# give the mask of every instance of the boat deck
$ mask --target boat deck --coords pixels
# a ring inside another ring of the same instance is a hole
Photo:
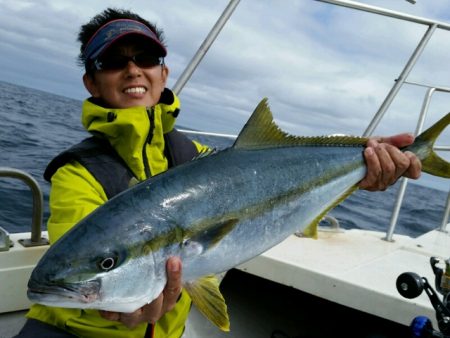
[[[402,325],[373,316],[338,304],[272,281],[246,273],[240,270],[232,269],[226,275],[221,285],[222,292],[227,303],[230,320],[230,332],[222,332],[207,320],[193,306],[184,338],[197,338],[201,337],[216,338],[240,338],[244,337],[255,338],[319,338],[339,336],[365,338],[395,338],[408,336],[408,328]]]
[[[436,327],[435,312],[425,292],[413,300],[403,298],[396,289],[396,279],[402,272],[414,272],[426,278],[433,287],[435,278],[429,262],[432,256],[447,259],[450,255],[450,235],[446,232],[432,231],[414,239],[404,236],[394,236],[394,242],[385,242],[383,233],[353,229],[327,232],[321,231],[317,240],[291,236],[279,245],[239,267],[244,271],[303,291],[313,295],[408,326],[415,316],[424,315],[431,319]]]
[[[330,328],[343,332],[350,327],[354,330],[354,320],[364,323],[366,331],[358,333],[358,337],[374,336],[374,328],[386,330],[377,337],[394,337],[405,330],[415,316],[424,315],[435,321],[435,313],[425,293],[411,301],[398,295],[395,284],[397,277],[404,272],[411,271],[427,278],[430,284],[434,285],[434,277],[429,261],[431,256],[447,259],[450,255],[450,236],[447,232],[432,231],[415,239],[404,236],[394,236],[394,243],[383,240],[384,233],[353,229],[332,231],[320,230],[318,240],[293,236],[263,254],[227,273],[221,285],[230,312],[231,333],[223,333],[211,324],[193,307],[185,338],[198,337],[268,337],[275,338],[298,337],[325,337]],[[0,315],[0,338],[11,338],[24,323],[23,311],[4,313]],[[32,272],[30,262],[26,262],[21,272],[27,273]],[[15,290],[25,298],[25,285]],[[21,271],[20,267],[14,265],[14,271]],[[8,273],[7,269],[0,269],[0,273]],[[13,250],[22,250],[18,244]]]

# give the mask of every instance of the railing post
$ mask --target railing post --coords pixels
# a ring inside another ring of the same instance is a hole
[[[446,208],[444,214],[444,215],[441,226],[439,230],[445,232],[446,230],[447,225],[449,221],[450,207],[450,189],[448,194]]]
[[[416,48],[414,52],[408,61],[403,70],[383,102],[377,112],[364,132],[362,136],[370,136],[378,125],[380,121],[391,104],[401,87],[403,85],[412,69],[420,56],[437,27],[437,24],[432,24],[428,29]]]
[[[10,168],[4,167],[0,167],[0,177],[7,177],[11,178],[20,179],[29,186],[32,192],[33,203],[32,214],[31,237],[30,239],[22,239],[18,241],[25,247],[33,246],[37,246],[44,245],[48,244],[48,240],[44,238],[41,238],[41,226],[43,222],[43,195],[38,183],[32,176],[25,172],[17,169]]]
[[[396,201],[394,207],[391,217],[390,224],[386,235],[385,240],[392,241],[393,234],[397,223],[398,217],[405,193],[408,180],[407,178],[402,178]],[[428,110],[430,101],[433,94],[437,89],[433,87],[427,90],[422,106],[421,110],[417,124],[415,133],[416,137],[422,131],[424,123]]]
[[[173,92],[179,95],[182,89],[189,79],[207,52],[210,47],[213,43],[223,27],[226,23],[239,3],[240,0],[231,0],[228,5],[211,30],[188,65],[180,76],[175,84],[172,88]]]

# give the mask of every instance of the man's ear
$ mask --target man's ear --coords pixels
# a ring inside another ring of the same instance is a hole
[[[164,64],[162,67],[162,74],[163,88],[163,90],[166,86],[169,73],[169,68]]]
[[[99,93],[93,74],[90,75],[90,74],[85,73],[83,76],[83,82],[85,87],[91,95],[93,97],[99,97]]]

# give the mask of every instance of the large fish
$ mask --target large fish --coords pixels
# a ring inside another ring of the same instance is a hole
[[[257,107],[232,147],[216,153],[200,157],[136,185],[113,198],[77,224],[49,249],[34,269],[28,284],[28,296],[31,301],[48,305],[72,308],[89,308],[123,312],[131,312],[150,302],[160,294],[166,283],[166,260],[171,256],[180,256],[183,263],[183,285],[200,311],[223,330],[229,330],[229,321],[224,300],[212,275],[228,270],[264,252],[300,229],[308,236],[315,236],[317,225],[323,216],[355,190],[358,182],[365,176],[366,169],[362,154],[367,138],[337,136],[327,137],[299,137],[288,135],[277,128],[265,98]],[[404,149],[416,153],[423,162],[423,172],[450,178],[450,164],[436,155],[432,149],[435,139],[450,122],[450,113],[417,138],[414,144]]]

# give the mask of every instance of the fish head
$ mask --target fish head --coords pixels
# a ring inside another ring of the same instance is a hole
[[[166,281],[165,264],[157,264],[165,261],[155,253],[150,250],[146,251],[144,243],[151,241],[152,233],[151,228],[147,224],[145,232],[141,229],[144,225],[132,219],[128,220],[126,224],[122,223],[122,231],[114,231],[120,224],[108,225],[100,224],[102,218],[93,217],[77,225],[53,245],[49,249],[34,268],[28,283],[28,298],[33,302],[51,306],[70,308],[93,309],[123,312],[132,312],[154,299],[161,293]],[[114,222],[110,217],[109,221]]]

